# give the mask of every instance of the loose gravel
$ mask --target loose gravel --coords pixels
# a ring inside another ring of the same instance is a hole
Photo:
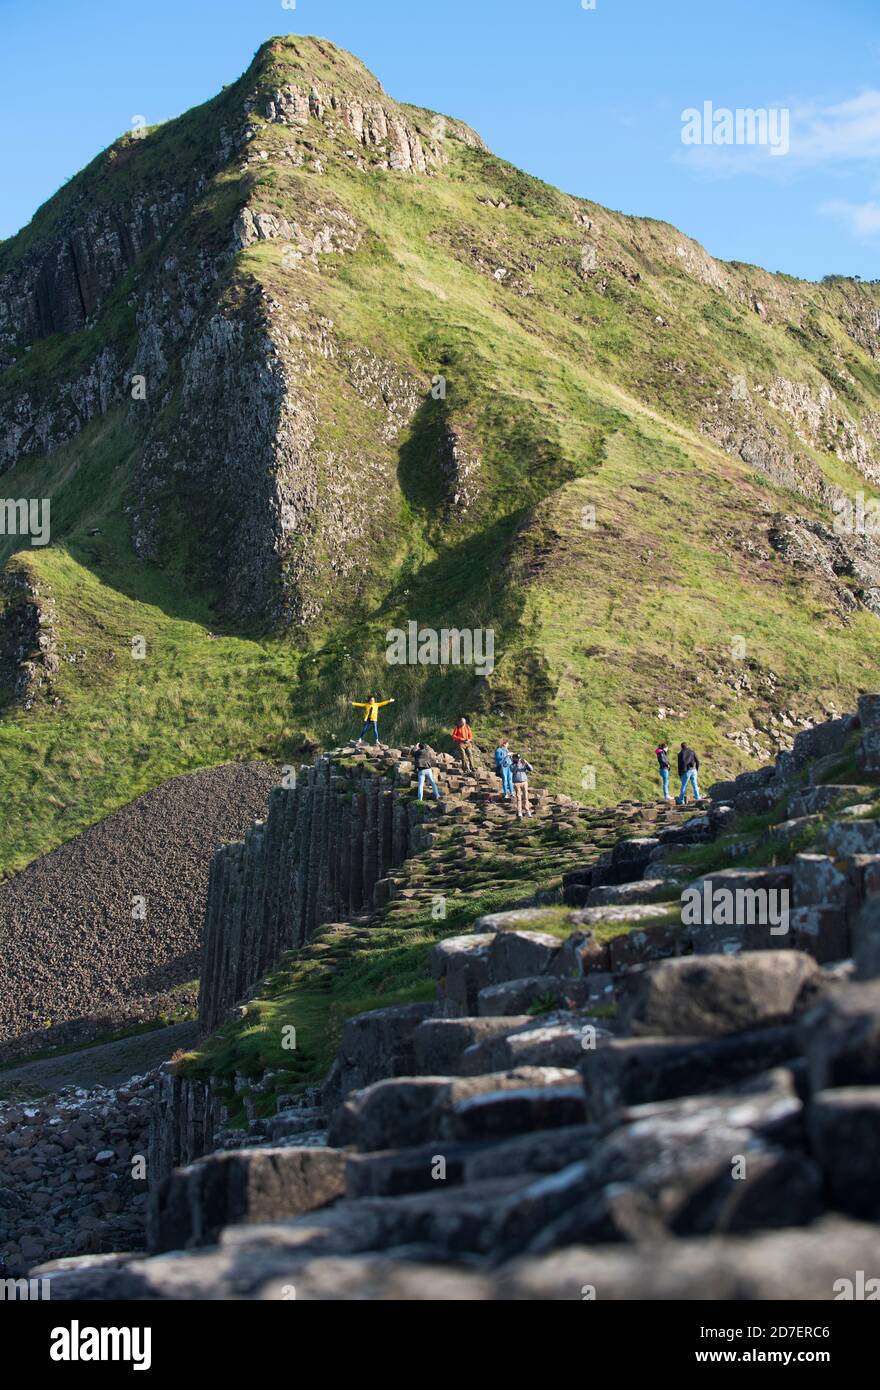
[[[0,1054],[15,1055],[15,1038],[74,1020],[86,1020],[193,980],[198,974],[201,935],[211,857],[220,844],[241,839],[250,822],[265,815],[269,792],[280,780],[280,770],[267,762],[230,764],[178,777],[142,796],[0,885]]]

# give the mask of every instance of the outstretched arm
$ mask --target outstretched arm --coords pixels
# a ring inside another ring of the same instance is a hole
[[[395,702],[393,698],[389,699],[377,702],[377,703],[380,708],[391,703]]]
[[[351,702],[352,706],[355,707],[366,708],[367,706],[366,702]]]

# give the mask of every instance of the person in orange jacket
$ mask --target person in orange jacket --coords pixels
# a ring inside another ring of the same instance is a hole
[[[451,735],[458,748],[463,770],[472,774],[476,774],[476,768],[474,760],[472,747],[473,739],[473,733],[467,721],[466,716],[461,715]]]
[[[381,701],[373,694],[367,702],[351,702],[353,707],[363,708],[365,712],[364,724],[357,740],[358,745],[362,742],[371,724],[375,735],[375,744],[379,746],[378,715],[380,708],[395,702],[393,698]]]

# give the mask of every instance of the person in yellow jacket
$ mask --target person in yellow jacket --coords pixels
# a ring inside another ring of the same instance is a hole
[[[362,742],[371,724],[374,732],[376,746],[380,743],[378,728],[378,713],[381,708],[395,702],[393,698],[381,701],[373,694],[367,702],[351,702],[353,707],[365,709],[365,718],[361,732],[357,740],[358,745]]]

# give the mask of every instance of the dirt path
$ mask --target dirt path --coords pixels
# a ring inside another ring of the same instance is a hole
[[[108,1087],[119,1085],[136,1075],[141,1075],[167,1061],[177,1049],[186,1050],[194,1046],[198,1035],[197,1022],[186,1022],[117,1041],[86,1048],[57,1057],[37,1060],[0,1071],[0,1100],[20,1099],[28,1095],[50,1094],[69,1084],[87,1088],[97,1085]]]

